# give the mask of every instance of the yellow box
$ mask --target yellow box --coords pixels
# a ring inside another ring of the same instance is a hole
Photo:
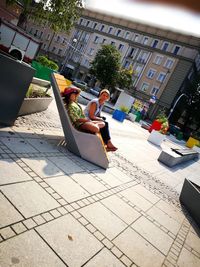
[[[189,137],[189,138],[186,144],[187,147],[191,148],[195,145],[196,145],[200,144],[199,140],[196,139],[192,137]]]

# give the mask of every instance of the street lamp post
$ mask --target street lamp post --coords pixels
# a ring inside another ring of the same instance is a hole
[[[61,74],[65,69],[66,65],[70,57],[70,48],[75,49],[75,46],[73,46],[77,43],[77,39],[74,38],[72,41],[72,44],[69,43],[68,48],[68,52],[63,62],[63,64],[60,70]]]
[[[171,116],[176,106],[180,99],[184,96],[188,98],[188,96],[187,95],[183,93],[183,94],[180,95],[175,102],[173,106],[170,110],[170,112],[167,118],[168,118],[168,121]]]

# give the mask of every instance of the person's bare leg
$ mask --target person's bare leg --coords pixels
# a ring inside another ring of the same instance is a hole
[[[98,125],[99,128],[103,128],[105,125],[106,124],[102,121],[93,121],[91,122],[97,125]]]
[[[99,132],[99,128],[97,124],[95,124],[92,122],[86,122],[80,126],[81,131],[82,130],[84,130],[94,133],[98,133]]]

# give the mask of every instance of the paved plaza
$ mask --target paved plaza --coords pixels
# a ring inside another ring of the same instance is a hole
[[[115,121],[110,114],[105,114],[110,124],[113,143],[120,148],[114,153],[109,153],[110,164],[106,171],[78,157],[66,150],[63,133],[54,100],[48,110],[44,112],[18,118],[14,127],[0,128],[0,267],[82,267],[169,267],[173,266],[186,267],[200,267],[200,240],[199,230],[189,215],[180,204],[179,197],[185,177],[199,179],[200,167],[200,160],[192,161],[170,168],[156,161],[163,148],[173,148],[184,147],[184,142],[169,136],[159,148],[147,141],[149,133],[137,123],[126,120],[122,123]]]

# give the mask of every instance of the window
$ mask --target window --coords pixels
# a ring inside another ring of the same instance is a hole
[[[159,88],[157,87],[153,87],[150,93],[151,95],[155,95],[156,96],[158,94],[159,90]]]
[[[149,38],[148,37],[144,37],[143,42],[144,45],[147,45],[148,43]]]
[[[35,30],[35,32],[34,36],[37,36],[38,32],[38,30]]]
[[[90,22],[91,21],[87,21],[86,26],[87,28],[89,26]]]
[[[156,48],[159,42],[158,40],[154,40],[152,44],[152,47],[155,48]]]
[[[113,28],[111,27],[109,27],[108,33],[110,34],[112,32]]]
[[[142,66],[138,65],[135,69],[136,75],[139,76],[143,68]]]
[[[53,47],[52,50],[52,52],[56,52],[56,47]]]
[[[139,41],[139,35],[137,33],[134,37],[134,41],[137,42]]]
[[[92,56],[94,52],[94,48],[90,48],[89,53],[88,54]]]
[[[180,46],[175,46],[174,51],[173,49],[173,54],[177,55],[180,50]]]
[[[125,35],[125,39],[129,39],[130,33],[131,32],[126,32]]]
[[[162,61],[163,57],[164,56],[157,55],[154,60],[154,63],[158,65],[160,65]]]
[[[88,41],[90,35],[89,34],[89,33],[84,32],[80,40],[86,42]]]
[[[120,44],[118,48],[119,51],[122,52],[124,47],[124,45]]]
[[[58,55],[61,55],[62,51],[62,49],[59,49],[58,51]]]
[[[103,24],[100,29],[100,31],[104,31],[103,30],[105,26]]]
[[[86,67],[89,67],[90,64],[88,59],[84,59],[83,65]]]
[[[128,69],[130,65],[130,62],[129,61],[125,61],[124,66],[124,68]]]
[[[131,48],[128,54],[129,55],[127,56],[132,58],[134,54],[135,50],[135,48]]]
[[[47,35],[47,40],[50,40],[50,34]]]
[[[94,40],[94,43],[98,43],[99,37],[97,35]]]
[[[79,62],[80,58],[80,56],[78,55],[73,55],[72,60],[75,62]]]
[[[60,38],[60,36],[57,36],[57,37],[56,41],[59,42]]]
[[[106,41],[106,39],[103,39],[102,42],[103,45]]]
[[[40,35],[40,39],[41,37],[42,39],[43,31],[41,31]]]
[[[97,25],[96,21],[93,25],[93,29],[96,29]]]
[[[63,43],[62,41],[63,44],[67,43],[67,39],[65,38],[63,38]]]
[[[46,44],[43,44],[43,49],[47,48],[46,47]]]
[[[115,42],[111,41],[111,45],[114,46],[115,46]]]
[[[80,26],[83,22],[83,19],[80,19],[79,25],[80,23]]]
[[[141,63],[146,63],[148,57],[148,53],[146,52],[141,52],[138,58],[138,61]]]
[[[116,33],[116,36],[119,36],[121,32],[122,31],[118,29]]]
[[[148,90],[149,84],[144,82],[141,87],[140,90],[144,92],[146,92]]]
[[[173,65],[174,61],[175,60],[173,60],[169,58],[168,58],[165,63],[164,66],[165,67],[169,69],[171,69]]]
[[[169,43],[168,42],[164,42],[163,47],[162,45],[162,50],[164,51],[168,51],[167,50],[169,46]]]
[[[163,83],[166,77],[166,74],[164,73],[159,73],[158,77],[157,78],[158,81],[162,83]]]
[[[85,45],[81,44],[76,48],[81,52],[83,52],[84,48],[84,46]]]
[[[156,70],[150,69],[149,70],[147,74],[147,77],[151,79],[153,78],[156,72]]]

